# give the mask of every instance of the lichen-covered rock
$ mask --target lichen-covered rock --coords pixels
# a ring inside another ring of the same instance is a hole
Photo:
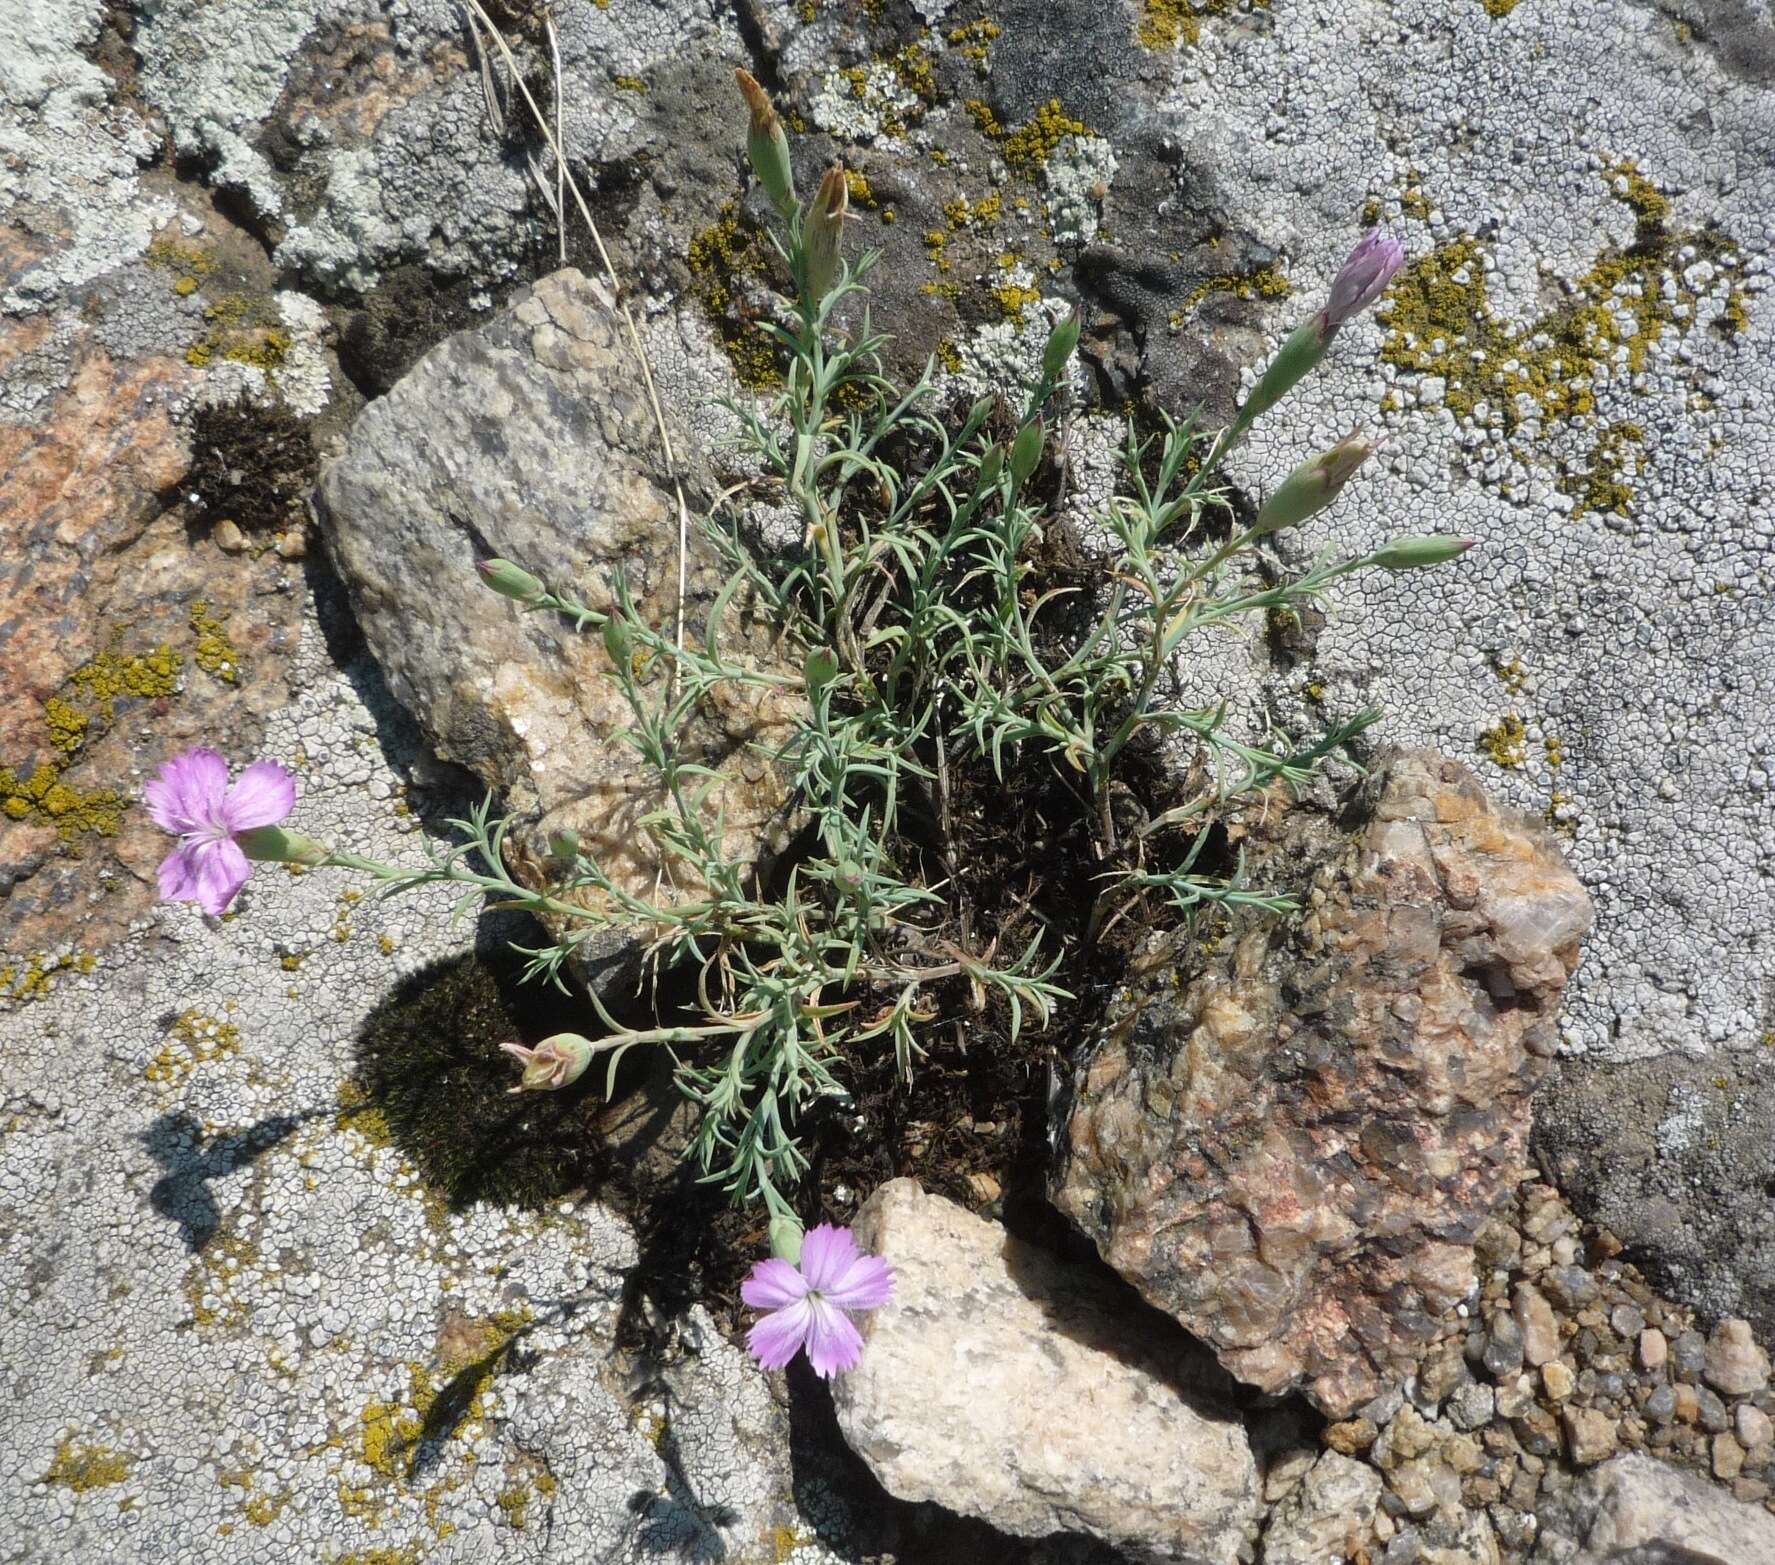
[[[1251,811],[1238,830],[1252,876],[1297,892],[1305,917],[1241,916],[1214,950],[1168,949],[1117,1000],[1104,1037],[1079,1069],[1054,1183],[1055,1199],[1127,1279],[1210,1344],[1235,1374],[1271,1392],[1299,1386],[1335,1417],[1412,1374],[1441,1317],[1473,1288],[1473,1238],[1522,1177],[1531,1094],[1554,1047],[1556,1005],[1590,918],[1589,901],[1544,832],[1491,806],[1467,769],[1432,752],[1404,752],[1383,759],[1362,792],[1353,824],[1311,803]]]
[[[571,268],[555,274],[483,328],[449,337],[357,419],[343,456],[322,477],[318,514],[368,642],[391,683],[444,757],[472,770],[532,826],[517,840],[520,868],[540,882],[549,835],[570,828],[613,876],[645,896],[658,884],[659,858],[638,820],[661,802],[657,777],[618,736],[634,720],[599,635],[578,635],[560,617],[530,614],[482,586],[473,568],[477,558],[508,557],[597,609],[609,608],[618,572],[649,623],[670,630],[679,610],[679,524],[674,495],[659,479],[658,434],[619,322],[597,286]],[[724,684],[705,705],[681,739],[687,755],[723,773],[706,804],[723,818],[730,857],[746,863],[783,803],[784,789],[767,753],[781,737],[788,707],[773,691]],[[693,524],[688,531],[684,635],[699,642],[725,574]],[[768,632],[748,622],[741,602],[722,621],[722,650],[730,656],[773,657]],[[655,695],[669,675],[657,660],[639,671]]]
[[[1211,1365],[1192,1367],[1189,1345],[1114,1290],[903,1178],[876,1191],[853,1226],[862,1247],[889,1257],[896,1272],[891,1303],[865,1318],[866,1348],[857,1368],[833,1382],[840,1427],[890,1493],[904,1499],[932,1501],[1024,1538],[1070,1531],[1104,1540],[1134,1560],[1231,1565],[1255,1528],[1260,1506],[1257,1471],[1243,1427],[1204,1394],[1217,1378]]]

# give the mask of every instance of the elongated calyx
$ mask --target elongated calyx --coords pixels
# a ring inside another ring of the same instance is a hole
[[[793,215],[796,203],[788,142],[782,123],[764,90],[749,71],[736,69],[736,80],[749,112],[748,157],[760,185],[783,218],[787,220]]]
[[[1082,317],[1076,305],[1065,318],[1055,324],[1044,347],[1042,363],[1042,373],[1045,380],[1055,383],[1059,380],[1077,347],[1081,335]]]
[[[476,562],[476,569],[487,586],[499,594],[523,603],[532,603],[544,594],[545,588],[541,580],[511,561],[496,558]]]
[[[1368,563],[1388,570],[1399,571],[1437,565],[1457,557],[1472,547],[1476,540],[1431,535],[1403,537],[1394,541],[1368,558]]]
[[[1300,523],[1328,506],[1376,447],[1358,430],[1329,450],[1296,467],[1275,490],[1260,511],[1252,531],[1263,536]]]
[[[829,292],[837,274],[844,224],[848,211],[848,182],[842,165],[835,163],[827,169],[805,216],[803,230],[809,303],[816,305]]]

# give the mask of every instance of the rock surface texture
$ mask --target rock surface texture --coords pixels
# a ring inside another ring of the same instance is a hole
[[[678,513],[673,492],[655,481],[661,444],[628,342],[604,291],[571,268],[553,275],[482,328],[453,336],[426,355],[393,390],[359,415],[344,455],[323,476],[318,500],[323,529],[367,639],[392,686],[444,757],[470,769],[533,827],[517,841],[537,880],[550,834],[570,828],[619,884],[645,896],[658,884],[659,863],[639,818],[663,802],[639,756],[617,736],[634,721],[598,633],[577,634],[561,616],[532,614],[480,585],[475,560],[508,557],[597,611],[611,608],[618,573],[647,622],[670,631],[679,607]],[[730,855],[745,863],[785,797],[768,752],[782,736],[783,707],[774,692],[724,685],[683,738],[689,757],[725,772],[707,807],[724,819]],[[709,608],[727,577],[694,528],[687,538],[684,636],[702,644]],[[770,655],[769,639],[749,628],[738,605],[723,618],[721,648],[728,656]],[[669,672],[658,657],[648,671],[649,699],[657,699]]]
[[[1575,1558],[1565,1551],[1543,1550],[1535,1559],[1572,1559],[1572,1565],[1747,1565],[1775,1558],[1775,1518],[1729,1499],[1718,1490],[1646,1456],[1621,1455],[1596,1470],[1564,1504],[1554,1509],[1547,1519],[1559,1525],[1557,1535],[1579,1544]]]
[[[1283,874],[1308,911],[1297,925],[1256,917],[1237,922],[1201,972],[1178,970],[1176,954],[1157,959],[1115,1007],[1104,1038],[1078,1071],[1054,1184],[1055,1199],[1137,1289],[1213,1346],[1229,1370],[1270,1392],[1301,1386],[1324,1411],[1339,1417],[1415,1371],[1440,1319],[1474,1288],[1473,1239],[1524,1172],[1530,1096],[1556,1044],[1554,1010],[1590,920],[1589,902],[1545,832],[1491,806],[1466,768],[1425,751],[1385,758],[1365,787],[1353,828],[1308,805],[1252,813],[1241,841],[1255,875]]]
[[[1134,1560],[1231,1565],[1254,1529],[1261,1508],[1256,1468],[1243,1426],[1204,1393],[1219,1377],[1195,1361],[1185,1340],[1156,1333],[1140,1306],[949,1202],[902,1178],[885,1185],[864,1205],[853,1227],[862,1248],[893,1257],[897,1285],[889,1305],[867,1317],[865,1351],[858,1368],[834,1382],[834,1399],[846,1438],[892,1494],[961,1509],[1019,1537],[1075,1532],[1108,1542]]]

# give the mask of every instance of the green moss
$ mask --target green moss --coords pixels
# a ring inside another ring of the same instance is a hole
[[[49,1467],[40,1481],[82,1493],[127,1482],[135,1459],[126,1453],[91,1443],[76,1443],[70,1436],[59,1444]]]
[[[1523,719],[1517,713],[1509,713],[1481,734],[1477,748],[1502,769],[1519,769],[1524,765],[1527,755],[1526,726]]]

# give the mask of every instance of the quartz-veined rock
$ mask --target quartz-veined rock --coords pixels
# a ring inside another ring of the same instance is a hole
[[[859,1214],[853,1227],[862,1248],[887,1256],[895,1268],[896,1290],[887,1306],[863,1318],[866,1346],[858,1367],[834,1381],[834,1397],[843,1434],[891,1493],[981,1517],[1002,1531],[1029,1538],[1067,1531],[1102,1539],[1135,1560],[1230,1565],[1254,1531],[1261,1507],[1257,1468],[1243,1427],[1204,1390],[1221,1377],[1205,1358],[1193,1365],[1189,1345],[1113,1289],[904,1178],[878,1189]]]
[[[526,821],[515,841],[520,872],[541,883],[549,836],[569,828],[614,877],[645,896],[659,884],[660,862],[640,819],[662,802],[656,776],[619,736],[634,720],[599,635],[578,635],[561,617],[530,613],[482,586],[473,569],[478,558],[507,557],[599,610],[610,607],[618,572],[649,623],[671,629],[678,613],[680,527],[674,494],[660,477],[659,437],[622,328],[600,289],[576,270],[565,268],[482,327],[447,338],[356,420],[345,453],[324,475],[317,509],[368,643],[395,691],[445,758],[470,768]],[[729,684],[718,687],[680,738],[688,757],[720,771],[705,808],[721,817],[730,857],[747,862],[782,805],[785,792],[767,752],[782,738],[787,705],[775,691]],[[691,523],[685,572],[685,636],[700,641],[726,573]],[[735,603],[721,621],[723,653],[770,660],[769,637]],[[653,699],[669,676],[659,657],[641,676]],[[616,949],[612,940],[584,948],[588,958]]]
[[[1441,1317],[1472,1290],[1474,1236],[1522,1178],[1531,1094],[1555,1045],[1555,1008],[1591,915],[1588,899],[1544,831],[1491,805],[1467,769],[1432,752],[1402,752],[1378,763],[1349,820],[1311,803],[1253,811],[1236,827],[1252,882],[1295,891],[1307,910],[1295,919],[1241,913],[1212,953],[1177,945],[1148,962],[1115,1004],[1104,1036],[1079,1067],[1054,1183],[1055,1200],[1143,1294],[1211,1344],[1231,1371],[1270,1392],[1300,1385],[1324,1411],[1339,1417],[1413,1372]]]

